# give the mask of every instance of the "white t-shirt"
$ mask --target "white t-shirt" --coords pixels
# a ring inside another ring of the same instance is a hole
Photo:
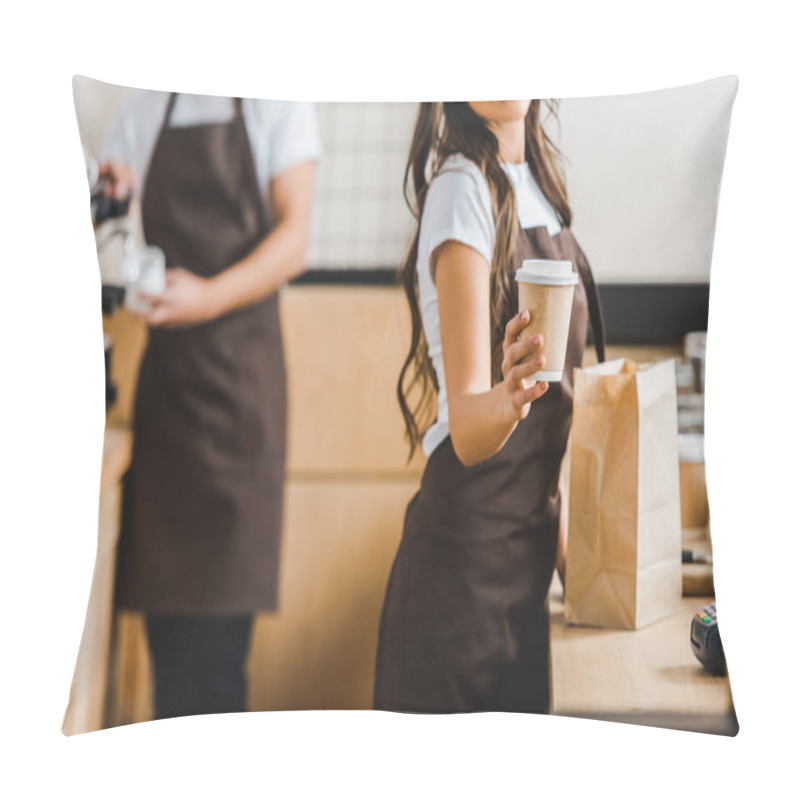
[[[270,210],[269,185],[272,179],[284,171],[306,160],[317,160],[322,152],[315,110],[313,104],[253,99],[242,99],[242,114],[252,150],[258,183],[262,190],[268,215]],[[138,179],[137,194],[142,197],[148,168],[170,97],[168,92],[132,89],[124,98],[111,129],[101,149],[100,160],[125,160],[132,166]],[[168,126],[175,127],[230,121],[236,112],[234,98],[191,94],[178,94]]]
[[[438,295],[432,275],[431,254],[445,241],[454,240],[473,248],[491,264],[494,249],[495,227],[489,186],[476,164],[459,153],[447,158],[442,168],[432,181],[426,198],[421,221],[417,263],[419,294],[423,326],[439,388],[437,419],[423,435],[422,449],[428,457],[449,434],[449,420],[440,330]],[[524,229],[545,226],[551,236],[562,230],[556,214],[533,178],[527,163],[517,164],[507,163],[502,165],[514,189],[519,224]]]

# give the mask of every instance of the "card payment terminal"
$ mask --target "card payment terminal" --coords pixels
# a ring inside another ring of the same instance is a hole
[[[726,663],[721,641],[717,620],[716,602],[714,601],[698,610],[692,620],[690,636],[693,652],[702,665],[713,675],[720,676],[726,674]]]

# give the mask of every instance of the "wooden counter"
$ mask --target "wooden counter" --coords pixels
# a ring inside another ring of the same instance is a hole
[[[289,412],[286,499],[279,610],[257,617],[250,657],[250,709],[370,708],[379,617],[389,570],[396,551],[406,507],[417,488],[425,459],[418,453],[410,464],[394,390],[410,334],[405,300],[400,289],[349,287],[292,287],[281,293],[281,308],[289,383]],[[142,614],[121,611],[117,614],[110,707],[104,712],[106,724],[120,725],[152,718],[152,674]],[[123,310],[103,322],[114,338],[113,377],[119,388],[119,401],[109,414],[102,484],[109,504],[106,516],[115,520],[118,481],[129,457],[112,443],[130,419],[136,373],[146,337],[145,328]],[[590,635],[581,639],[581,653],[575,654],[573,632],[569,630],[554,646],[558,713],[570,713],[569,694],[582,691],[580,664],[591,663],[597,641]],[[84,638],[109,627],[113,577],[105,572],[117,545],[112,533],[98,559]],[[626,355],[640,361],[677,355],[677,347],[608,347],[608,358]],[[69,731],[99,728],[100,684],[92,679],[93,711]],[[86,687],[83,643],[72,697],[84,703],[76,687]],[[92,652],[103,653],[108,645],[98,640]],[[100,596],[108,599],[102,613],[96,609]],[[586,349],[586,364],[594,362],[594,350]],[[687,669],[697,667],[689,650]],[[559,636],[556,611],[553,636]],[[697,597],[690,604],[693,610],[701,602]],[[688,633],[680,639],[688,649]]]
[[[118,486],[130,462],[132,443],[132,435],[127,426],[107,424],[104,434],[103,449],[101,468],[101,497],[105,490]]]
[[[692,651],[689,638],[691,621],[695,612],[713,598],[683,597],[680,613],[635,631],[608,630],[566,625],[560,586],[556,580],[551,596],[552,714],[629,723],[733,736],[739,731],[728,678],[712,676],[703,669]]]
[[[62,727],[63,734],[69,735],[102,729],[106,726],[108,681],[113,621],[113,601],[122,489],[121,481],[130,461],[132,437],[126,427],[107,425],[104,436],[101,472],[99,510],[99,522],[97,534],[97,553],[84,626],[70,692],[70,699]]]

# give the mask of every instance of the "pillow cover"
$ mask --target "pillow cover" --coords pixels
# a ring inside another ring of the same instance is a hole
[[[294,103],[129,89],[75,76],[74,93],[101,275],[107,406],[100,495],[99,537],[93,584],[63,729],[68,734],[157,718],[246,710],[377,709],[434,713],[493,710],[552,713],[732,735],[738,730],[716,617],[703,451],[705,339],[714,226],[736,78],[644,94],[528,103]],[[549,344],[563,328],[564,350],[548,357],[548,388],[494,451],[474,460],[457,451],[450,429],[437,260],[447,248],[472,264],[490,266],[489,293],[507,277],[510,294],[498,317],[504,326],[518,311],[515,272],[524,261],[568,261],[575,280],[560,318],[547,285],[529,313]],[[639,413],[625,423],[626,379]],[[412,379],[415,367],[428,376],[428,394]],[[599,385],[613,410],[597,414]],[[633,379],[611,364],[640,364]],[[660,375],[658,392],[648,390],[647,375]],[[615,445],[629,434],[637,447]]]

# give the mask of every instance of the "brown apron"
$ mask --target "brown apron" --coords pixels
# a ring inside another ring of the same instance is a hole
[[[590,315],[599,359],[604,360],[604,331],[598,296],[587,260],[568,228],[551,237],[545,226],[520,231],[515,252],[515,270],[525,258],[568,259],[576,265],[581,279],[576,286],[563,381],[550,383],[548,392],[534,403],[527,418],[521,421],[501,451],[480,464],[467,468],[457,459],[449,436],[432,452],[423,474],[421,487],[407,509],[401,543],[392,569],[383,608],[378,645],[374,705],[377,709],[416,712],[510,711],[548,713],[550,704],[549,623],[547,597],[555,565],[560,507],[558,479],[572,419],[573,369],[581,364]]]
[[[193,615],[229,615],[276,608],[282,516],[286,426],[286,380],[277,294],[264,301],[206,323],[173,329],[151,328],[139,375],[134,416],[134,452],[126,486],[125,511],[119,554],[118,605],[151,613]],[[248,255],[270,230],[239,98],[235,100],[235,117],[229,122],[170,128],[169,121],[176,97],[172,94],[152,157],[141,205],[146,241],[165,250],[167,267],[182,267],[204,277],[211,277]]]

